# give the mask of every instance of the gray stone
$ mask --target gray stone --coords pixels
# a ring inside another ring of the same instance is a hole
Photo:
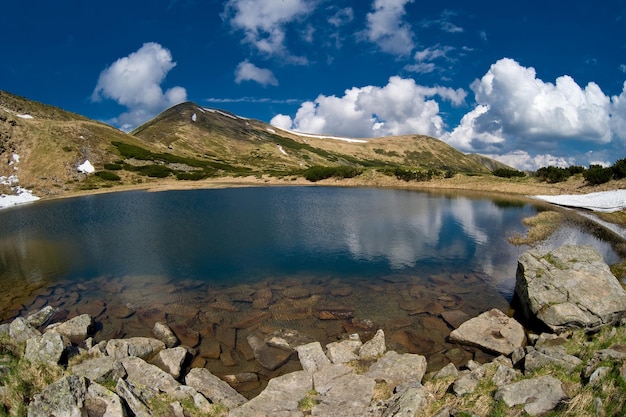
[[[177,345],[179,342],[176,336],[169,326],[165,324],[160,322],[156,322],[154,326],[152,331],[156,338],[164,343],[166,347],[171,348]]]
[[[83,416],[83,409],[87,392],[86,380],[80,376],[71,375],[65,377],[54,383],[48,386],[40,393],[35,395],[28,408],[28,417],[48,417],[52,416],[79,417]]]
[[[413,417],[424,412],[426,407],[436,398],[419,383],[404,384],[396,388],[396,392],[390,400],[387,409],[383,412],[382,417]]]
[[[71,370],[72,374],[82,376],[92,381],[99,383],[109,380],[116,381],[117,379],[126,377],[126,371],[120,362],[114,358],[106,356],[86,360],[76,365],[72,366]]]
[[[557,333],[573,328],[594,329],[602,325],[617,323],[626,315],[626,292],[611,272],[599,253],[591,246],[565,245],[549,253],[532,250],[525,253],[519,258],[516,280],[515,292],[520,301],[524,314],[528,317],[536,317]]]
[[[126,381],[120,378],[117,382],[116,389],[116,394],[125,401],[125,403],[135,417],[152,417],[153,415],[146,403],[151,398],[157,394],[148,388],[140,389],[133,384]]]
[[[11,322],[9,326],[9,336],[14,342],[18,343],[22,343],[27,341],[28,339],[41,336],[41,332],[32,327],[27,321],[27,320],[21,317],[18,317]]]
[[[296,330],[290,329],[280,329],[267,335],[264,340],[267,345],[286,350],[296,350],[298,346],[309,344],[315,341],[312,337]]]
[[[356,375],[351,373],[338,378],[330,389],[324,395],[319,398],[320,402],[311,411],[311,416],[335,416],[340,411],[342,416],[349,417],[360,417],[364,415],[370,405],[373,395],[376,383],[374,379],[363,375]]]
[[[343,364],[337,364],[328,366],[313,374],[313,385],[316,391],[321,395],[325,394],[344,376],[353,373],[353,369]]]
[[[492,380],[497,387],[500,387],[512,383],[515,379],[520,373],[520,372],[516,370],[511,367],[503,365],[498,365],[498,366],[492,378]]]
[[[61,360],[66,346],[70,344],[68,340],[67,342],[59,333],[48,332],[42,336],[30,338],[26,342],[26,346],[24,358],[28,360],[32,363],[41,363],[53,365],[57,365]]]
[[[598,386],[602,383],[602,379],[606,378],[609,374],[612,368],[604,366],[600,366],[593,372],[589,378],[589,384],[592,386]]]
[[[73,341],[81,341],[87,338],[93,328],[93,320],[89,314],[82,314],[64,322],[52,324],[46,328],[46,331],[54,331],[68,338]]]
[[[567,397],[562,387],[561,381],[551,376],[543,376],[536,378],[523,380],[518,382],[500,387],[497,391],[494,397],[496,401],[503,400],[508,407],[512,407],[520,404],[524,404],[524,411],[533,416],[540,415],[553,409],[563,400]]]
[[[337,342],[332,342],[326,345],[326,354],[327,356],[333,364],[339,364],[348,362],[359,359],[357,352],[363,344],[360,339],[350,339]]]
[[[186,384],[202,394],[212,402],[224,404],[227,408],[232,409],[245,403],[247,400],[229,385],[214,375],[208,370],[204,368],[194,368],[186,375],[185,380]]]
[[[427,365],[425,357],[417,354],[399,354],[394,351],[388,351],[385,355],[372,365],[365,375],[376,380],[382,380],[386,381],[389,387],[393,388],[404,383],[411,382],[421,382],[426,370]]]
[[[178,379],[180,375],[182,366],[189,353],[186,348],[180,346],[174,348],[161,350],[151,362],[152,364],[157,366],[174,377],[176,379]]]
[[[506,355],[510,354],[516,349],[524,344],[525,340],[525,334],[523,326],[514,319],[509,317],[498,309],[493,309],[469,320],[464,323],[450,334],[450,340],[460,343],[479,347],[494,352]]]
[[[89,385],[85,399],[84,407],[88,416],[117,417],[126,417],[127,415],[126,410],[119,396],[97,383],[91,382]]]
[[[26,319],[29,325],[35,328],[39,327],[45,324],[54,314],[58,310],[50,306],[46,306],[40,310],[29,315]]]
[[[265,342],[263,337],[257,333],[254,333],[247,336],[248,343],[252,349],[256,360],[264,367],[270,370],[275,370],[287,362],[290,358],[292,354],[292,351],[278,348],[270,346]]]
[[[184,385],[180,385],[182,386],[177,387],[172,391],[168,393],[171,398],[182,401],[192,399],[194,405],[201,413],[208,414],[212,412],[212,408],[211,404],[207,398],[192,387]]]
[[[120,359],[131,356],[137,357],[143,359],[149,359],[165,348],[165,344],[161,341],[157,339],[144,337],[132,337],[127,339],[112,339],[107,342],[106,347],[106,351],[108,355],[117,359]]]
[[[385,337],[383,330],[379,329],[373,338],[362,345],[359,351],[359,355],[360,359],[368,360],[377,358],[384,354],[386,350]]]
[[[454,382],[452,386],[452,391],[458,398],[464,395],[473,393],[477,387],[480,382],[480,373],[473,371],[468,371],[466,370],[460,373],[460,377],[456,380]]]
[[[154,390],[167,393],[173,390],[180,385],[172,376],[159,368],[153,365],[147,363],[143,360],[137,357],[128,357],[120,360],[120,362],[124,368],[127,374],[126,381],[138,386],[142,386],[149,387]]]
[[[325,355],[319,342],[313,342],[308,344],[299,346],[296,349],[302,368],[306,371],[313,373],[331,364],[331,363],[327,356]]]
[[[572,355],[567,354],[564,348],[560,346],[550,347],[541,346],[537,347],[527,347],[524,364],[525,373],[544,368],[548,365],[554,365],[571,372],[583,362],[580,359]]]
[[[459,371],[453,363],[448,363],[448,364],[438,371],[437,371],[433,377],[435,379],[440,379],[450,377],[456,377],[459,375]]]
[[[257,396],[241,406],[230,411],[229,417],[271,416],[286,417],[295,417],[304,415],[298,408],[299,402],[313,387],[311,375],[305,371],[297,371],[270,380],[266,388]],[[327,415],[336,415],[337,409],[335,409],[333,414]]]

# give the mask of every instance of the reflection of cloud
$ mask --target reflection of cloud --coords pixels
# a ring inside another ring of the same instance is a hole
[[[454,204],[450,205],[451,212],[454,217],[462,227],[465,233],[478,244],[487,244],[489,239],[487,233],[478,226],[476,217],[486,215],[497,217],[499,210],[493,204],[486,207],[490,209],[488,214],[483,211],[477,212],[474,208],[475,204],[471,200],[463,198],[464,199],[456,199]]]

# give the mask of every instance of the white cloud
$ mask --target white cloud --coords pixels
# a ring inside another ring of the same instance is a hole
[[[573,157],[560,157],[549,154],[531,155],[526,151],[522,150],[516,150],[502,155],[490,154],[485,154],[485,156],[492,158],[510,166],[525,171],[534,171],[539,168],[548,166],[565,167],[576,164],[576,159]]]
[[[505,58],[496,62],[480,80],[476,80],[472,86],[477,104],[476,108],[464,116],[459,126],[443,139],[465,151],[504,152],[538,146],[556,149],[560,140],[572,140],[597,144],[605,144],[611,141],[612,133],[609,128],[610,100],[595,83],[590,83],[583,89],[568,75],[558,77],[555,84],[545,82],[537,78],[534,68],[522,66],[512,59]]]
[[[611,99],[611,117],[610,124],[612,131],[619,140],[620,138],[625,145],[626,143],[626,82],[624,82],[623,87],[622,93],[618,96],[613,96]]]
[[[444,132],[444,123],[439,114],[439,104],[429,97],[438,96],[457,105],[464,103],[466,92],[461,89],[456,90],[442,87],[425,87],[416,84],[414,80],[395,76],[390,78],[388,84],[383,87],[369,86],[347,89],[343,97],[319,95],[314,102],[308,101],[302,104],[293,119],[283,115],[273,118],[283,128],[309,133],[326,134],[348,137],[371,137],[406,134],[423,134],[438,137]],[[291,120],[291,127],[285,124]]]
[[[244,32],[244,41],[255,47],[259,51],[268,55],[279,55],[288,57],[296,63],[305,63],[304,58],[290,56],[285,48],[286,30],[286,24],[301,18],[313,11],[314,3],[310,0],[283,0],[279,1],[267,0],[228,0],[225,5],[223,18],[228,19],[233,27]]]
[[[269,69],[263,69],[258,67],[246,60],[238,65],[235,71],[235,82],[239,84],[244,81],[253,81],[265,86],[269,85],[278,86],[278,81]]]
[[[280,114],[273,117],[270,122],[271,125],[282,129],[289,130],[292,128],[292,120],[290,116]]]
[[[382,51],[392,54],[401,56],[410,54],[414,46],[413,38],[414,36],[409,24],[402,19],[406,13],[404,8],[406,4],[413,2],[415,0],[375,0],[374,5],[374,12],[367,13],[367,24],[366,35],[369,41],[375,43],[380,47]]]
[[[166,108],[187,100],[186,90],[182,87],[176,86],[163,92],[161,85],[169,71],[176,65],[169,50],[154,42],[150,42],[143,45],[139,50],[119,59],[101,72],[96,86],[92,94],[92,101],[98,101],[103,98],[111,99],[128,108],[128,112],[121,114],[115,122],[124,130],[130,130],[154,116]]]
[[[331,25],[335,27],[339,27],[344,25],[350,22],[354,19],[354,13],[352,8],[347,7],[339,10],[331,17],[327,20]]]

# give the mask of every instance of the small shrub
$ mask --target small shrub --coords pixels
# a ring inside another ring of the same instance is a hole
[[[93,174],[104,180],[109,181],[120,181],[121,177],[114,173],[109,171],[98,171]]]
[[[605,183],[609,181],[613,178],[613,168],[605,168],[600,165],[591,165],[589,169],[585,171],[583,175],[585,179],[589,184],[593,185],[597,185]]]
[[[619,179],[626,178],[626,158],[618,160],[617,160],[613,166],[612,165],[613,174],[615,179]]]
[[[566,181],[571,175],[569,169],[552,166],[544,167],[537,170],[536,174],[539,179],[545,181],[549,183],[556,183]]]
[[[168,176],[172,173],[171,169],[163,165],[148,165],[142,166],[137,168],[137,171],[141,174],[149,177],[158,178],[164,178]]]
[[[180,180],[188,180],[195,181],[204,179],[208,177],[210,175],[206,172],[200,171],[195,171],[191,172],[183,172],[176,174],[177,179]]]
[[[340,178],[352,178],[362,173],[362,172],[359,168],[347,166],[337,166],[333,167],[321,166],[313,166],[304,171],[304,176],[308,181],[315,182],[325,179],[333,177]]]
[[[504,178],[521,177],[525,177],[526,175],[525,173],[518,170],[505,168],[499,168],[491,172],[494,174],[493,175]]]
[[[114,163],[105,163],[104,166],[105,169],[113,171],[116,170],[122,170],[123,168],[122,164]]]

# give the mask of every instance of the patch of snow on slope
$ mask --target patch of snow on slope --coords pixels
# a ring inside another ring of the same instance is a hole
[[[82,164],[77,167],[77,169],[78,171],[86,174],[90,174],[95,172],[95,169],[88,159]]]
[[[612,191],[608,191],[592,193],[581,195],[542,195],[534,196],[534,198],[558,205],[569,207],[583,208],[595,211],[604,212],[612,212],[621,210],[626,208],[626,190],[616,190]]]
[[[278,148],[281,153],[285,155],[288,155],[286,151],[285,151],[281,145],[277,145]]]
[[[23,119],[33,119],[33,116],[28,114],[17,114],[16,116]]]
[[[191,117],[192,122],[196,122],[197,118],[197,116],[195,112]]]
[[[290,133],[298,136],[310,138],[327,139],[339,140],[348,142],[353,143],[367,143],[367,140],[360,139],[356,139],[341,137],[321,135],[311,134],[304,133],[281,128],[277,126],[273,126],[288,133]]]
[[[277,132],[275,130],[270,128],[266,128],[267,131],[274,134]]]
[[[40,198],[33,195],[31,191],[16,185],[20,182],[16,174],[8,176],[0,176],[0,185],[9,186],[12,194],[0,194],[0,209],[3,208],[26,203],[38,200]],[[17,171],[18,169],[17,165],[20,160],[20,156],[15,152],[12,156],[13,160],[9,162],[9,166],[14,165],[14,170]]]

